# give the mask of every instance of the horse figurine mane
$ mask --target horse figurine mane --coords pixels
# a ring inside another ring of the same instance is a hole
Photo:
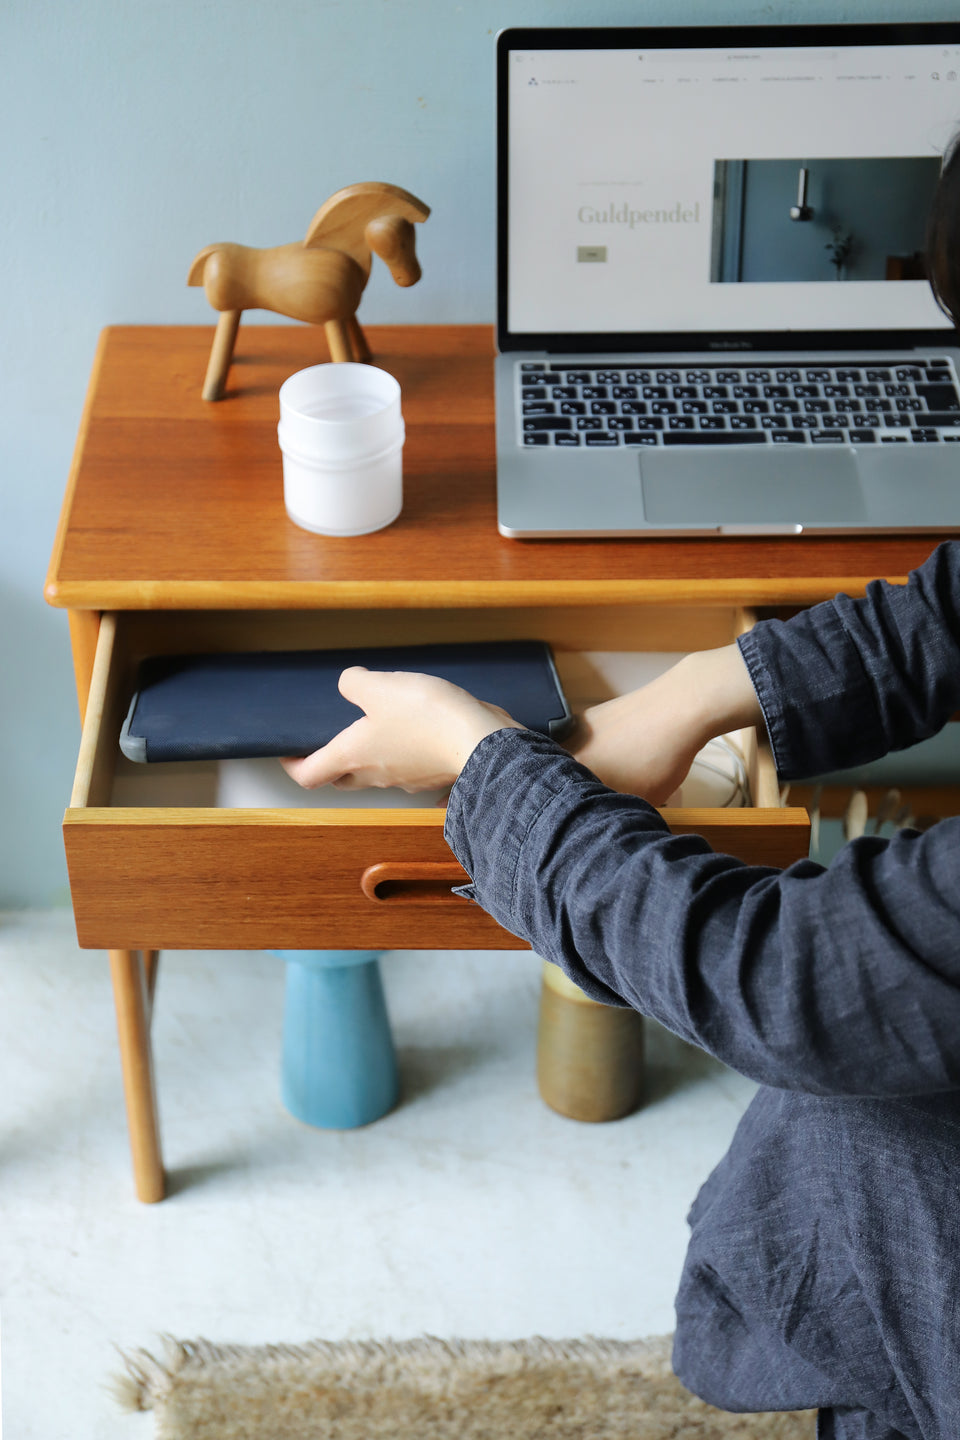
[[[422,275],[416,255],[414,225],[427,219],[430,209],[406,190],[383,182],[366,182],[343,188],[328,199],[313,216],[304,241],[263,249],[227,242],[205,246],[192,261],[187,285],[203,286],[209,304],[220,313],[202,392],[204,400],[219,400],[223,396],[242,311],[257,307],[324,327],[332,361],[371,360],[371,353],[355,314],[370,274],[373,254],[382,258],[398,286],[412,286]]]

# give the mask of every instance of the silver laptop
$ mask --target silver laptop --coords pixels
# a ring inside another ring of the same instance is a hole
[[[498,307],[496,379],[499,529],[507,537],[790,534],[960,529],[960,353],[954,327],[936,305],[924,274],[925,225],[945,150],[960,125],[960,23],[800,27],[505,30],[498,37]]]

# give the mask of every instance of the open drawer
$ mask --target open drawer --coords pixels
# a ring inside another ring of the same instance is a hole
[[[102,617],[74,788],[64,823],[65,846],[79,942],[84,947],[116,949],[525,948],[476,905],[450,892],[467,878],[443,840],[443,809],[421,803],[344,808],[342,792],[329,791],[336,804],[286,805],[218,806],[214,767],[162,776],[163,766],[132,766],[119,754],[119,735],[138,660],[149,654],[425,642],[448,639],[543,638],[551,643],[573,709],[615,692],[590,663],[590,652],[668,652],[726,643],[745,621],[737,610],[659,613],[656,608],[557,607],[514,611],[468,610],[384,612],[132,612]],[[780,808],[771,760],[750,731],[745,737],[753,807],[664,810],[671,829],[702,834],[714,848],[755,863],[783,866],[808,853],[809,825],[806,810]]]

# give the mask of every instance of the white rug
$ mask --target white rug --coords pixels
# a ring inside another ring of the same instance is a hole
[[[157,1440],[814,1440],[815,1413],[730,1415],[706,1405],[680,1386],[670,1367],[671,1336],[632,1342],[598,1340],[446,1341],[430,1338],[397,1342],[314,1342],[301,1346],[218,1346],[203,1340],[184,1342],[165,1337],[159,1358],[143,1350],[124,1354],[125,1373],[113,1382],[118,1401],[129,1410],[154,1410]]]

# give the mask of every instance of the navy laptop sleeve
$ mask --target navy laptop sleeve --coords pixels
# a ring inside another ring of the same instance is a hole
[[[370,669],[426,673],[447,679],[483,700],[497,704],[525,727],[559,739],[571,726],[572,717],[557,676],[550,647],[539,640],[331,650],[152,657],[140,664],[136,689],[119,739],[123,754],[138,762],[264,757],[300,756],[313,752],[360,716],[360,710],[341,696],[337,687],[342,670],[357,663]]]

